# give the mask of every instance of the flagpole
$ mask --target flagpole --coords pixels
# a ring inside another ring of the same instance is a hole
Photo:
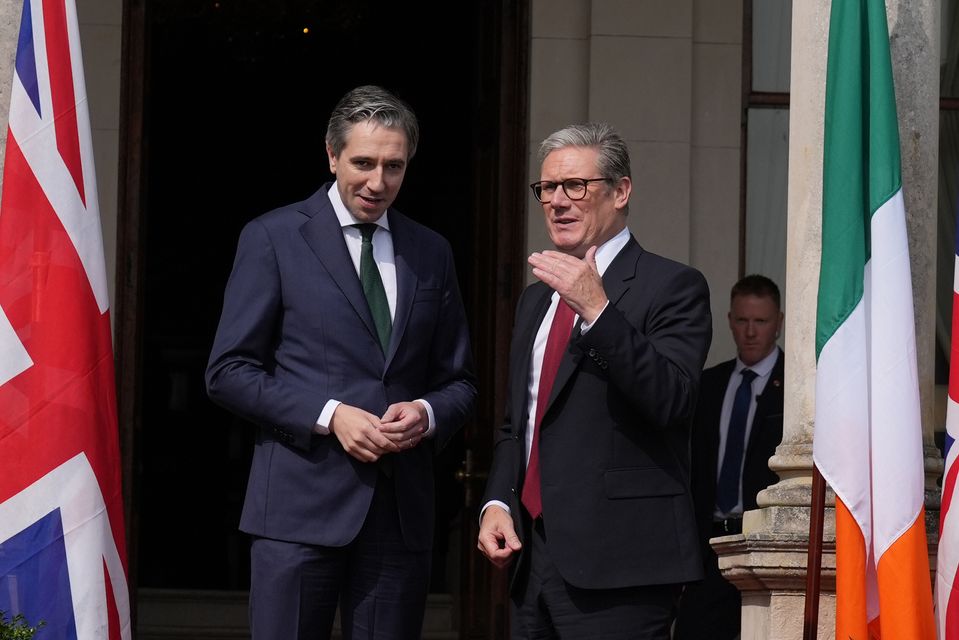
[[[817,465],[813,464],[810,512],[809,539],[807,554],[807,568],[804,619],[803,640],[816,640],[817,636],[820,593],[821,571],[826,483]]]

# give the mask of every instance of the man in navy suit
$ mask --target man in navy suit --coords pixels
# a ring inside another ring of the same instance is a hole
[[[684,640],[731,640],[739,636],[741,624],[741,595],[737,588],[723,578],[718,567],[718,558],[709,543],[709,538],[741,533],[743,511],[757,508],[756,494],[778,480],[767,464],[783,436],[783,353],[776,345],[783,323],[779,288],[773,281],[762,275],[748,275],[732,286],[728,322],[737,348],[737,357],[704,371],[700,397],[694,421],[692,444],[692,467],[693,493],[704,556],[704,580],[684,592],[677,622],[677,638]],[[734,428],[735,399],[745,380],[746,407],[742,432]]]
[[[681,585],[700,578],[701,563],[689,483],[689,430],[711,333],[708,288],[700,272],[642,249],[627,227],[627,210],[632,189],[628,145],[607,124],[572,125],[549,136],[540,146],[541,178],[530,187],[542,206],[546,227],[555,249],[532,253],[529,259],[538,282],[528,287],[519,300],[512,340],[506,420],[497,434],[478,540],[479,549],[497,566],[512,565],[511,622],[514,638],[667,639]]]
[[[418,124],[409,106],[379,87],[363,86],[345,95],[332,112],[325,139],[329,166],[336,179],[304,201],[276,209],[251,221],[241,234],[206,375],[209,397],[257,426],[256,443],[240,528],[252,536],[250,615],[255,640],[329,638],[335,612],[339,604],[344,638],[420,638],[428,586],[434,516],[432,457],[463,423],[476,398],[468,333],[450,246],[442,237],[391,208],[418,142]]]

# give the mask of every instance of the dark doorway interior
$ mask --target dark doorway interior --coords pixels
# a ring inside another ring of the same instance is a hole
[[[476,129],[489,119],[477,112],[486,99],[482,94],[478,2],[444,4],[441,28],[424,28],[422,17],[404,4],[364,0],[304,1],[169,0],[148,5],[147,36],[145,249],[142,431],[139,439],[138,570],[140,587],[246,589],[249,580],[246,538],[237,531],[254,429],[211,404],[205,395],[202,378],[239,232],[248,220],[274,207],[305,198],[330,178],[322,142],[330,108],[346,90],[361,83],[383,84],[408,101],[421,119],[422,141],[397,203],[398,208],[446,236],[453,246],[465,299],[472,304],[476,209],[470,206],[477,158],[472,148],[478,138],[497,134]],[[439,511],[433,591],[451,591],[446,551],[450,527],[463,505],[463,489],[451,479],[463,456],[462,438],[441,457],[438,467]]]
[[[268,3],[246,0],[124,0],[124,69],[122,99],[116,334],[119,410],[133,587],[154,587],[174,599],[196,602],[196,590],[243,590],[249,585],[247,539],[237,531],[254,429],[209,403],[202,379],[239,231],[248,220],[274,207],[307,197],[329,178],[322,140],[330,108],[346,90],[362,83],[382,84],[409,101],[421,119],[422,140],[396,204],[401,210],[445,235],[453,246],[471,330],[480,395],[475,416],[437,462],[438,518],[433,584],[439,602],[450,602],[461,638],[496,638],[505,636],[505,577],[475,552],[478,505],[490,459],[492,430],[503,417],[509,335],[525,269],[528,62],[530,37],[528,0],[478,0],[450,4],[428,20],[405,5],[364,0],[274,0]]]

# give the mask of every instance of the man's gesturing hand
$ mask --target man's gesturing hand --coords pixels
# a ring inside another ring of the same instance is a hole
[[[583,259],[556,251],[549,250],[541,252],[535,252],[529,256],[528,261],[533,268],[533,275],[555,290],[578,315],[587,323],[593,323],[605,307],[608,300],[595,262],[596,246],[588,249]]]

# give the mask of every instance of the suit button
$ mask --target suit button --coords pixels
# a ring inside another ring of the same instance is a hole
[[[590,357],[594,359],[595,359],[597,355],[595,348],[590,348],[588,351],[589,358]]]
[[[516,489],[513,487],[511,487],[510,491],[515,495],[516,493]]]

